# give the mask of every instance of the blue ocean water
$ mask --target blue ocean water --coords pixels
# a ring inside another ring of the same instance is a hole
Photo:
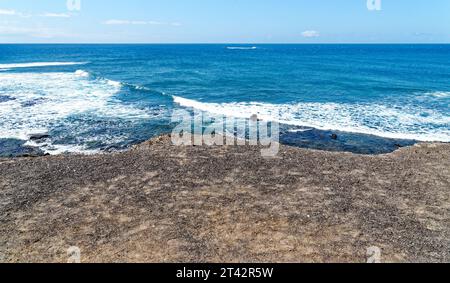
[[[0,45],[0,155],[6,156],[27,152],[29,146],[37,146],[44,152],[55,154],[67,152],[96,152],[100,150],[123,149],[162,133],[169,133],[174,125],[169,121],[173,109],[196,109],[217,115],[246,118],[256,113],[260,119],[280,122],[282,126],[281,141],[288,144],[311,148],[349,151],[359,153],[389,152],[400,146],[420,141],[437,141],[450,142],[450,45]],[[33,134],[47,134],[48,138],[37,141],[29,141]]]

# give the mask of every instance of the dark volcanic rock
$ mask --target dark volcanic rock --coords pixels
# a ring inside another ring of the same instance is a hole
[[[12,139],[0,139],[0,157],[29,157],[33,156],[35,157],[44,155],[43,151],[36,147],[25,146],[25,141],[18,140]]]
[[[47,100],[43,98],[39,98],[37,99],[32,99],[34,100],[27,101],[21,104],[23,108],[24,107],[31,107],[43,102],[43,101]]]
[[[400,144],[404,146],[411,146],[418,142],[411,140],[391,139],[364,134],[341,132],[333,132],[313,129],[302,131],[293,131],[285,130],[281,132],[280,141],[282,144],[304,148],[331,151],[341,151],[362,154],[381,154],[394,152],[399,149],[394,144]]]
[[[49,138],[50,136],[47,134],[33,134],[29,136],[29,139],[32,141],[37,141]]]
[[[9,101],[14,100],[16,99],[14,98],[9,96],[1,95],[0,96],[0,103]]]

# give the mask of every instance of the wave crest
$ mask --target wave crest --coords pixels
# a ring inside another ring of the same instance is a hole
[[[247,118],[255,114],[261,119],[294,126],[311,127],[322,130],[333,130],[374,135],[388,138],[407,139],[422,141],[450,142],[450,116],[432,110],[409,107],[392,107],[376,104],[356,104],[322,103],[275,104],[254,102],[228,103],[205,103],[180,97],[174,96],[174,102],[184,107],[192,108],[218,115],[240,118]]]
[[[30,63],[20,63],[4,64],[0,64],[0,69],[6,69],[25,68],[41,67],[62,66],[84,65],[88,63],[86,62],[34,62]]]
[[[450,96],[450,92],[429,92],[431,93],[427,93],[427,94],[436,98],[449,98]]]
[[[118,118],[127,120],[152,118],[149,112],[122,103],[114,97],[121,91],[121,83],[101,78],[95,78],[84,71],[80,70],[72,73],[0,73],[0,96],[7,93],[10,99],[0,103],[0,138],[10,138],[24,140],[28,140],[29,136],[38,133],[46,133],[55,128],[66,128],[70,125],[75,131],[88,132],[97,125],[88,122],[97,119],[104,121]],[[71,122],[70,117],[87,116],[86,122],[77,122],[78,124]]]
[[[256,50],[257,48],[256,46],[248,47],[243,46],[241,47],[227,47],[227,49],[232,50]]]

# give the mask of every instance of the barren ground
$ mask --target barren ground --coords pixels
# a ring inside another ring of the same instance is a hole
[[[424,144],[401,149],[389,155],[369,156],[308,150],[283,146],[277,159],[263,159],[257,147],[176,147],[171,145],[169,137],[163,136],[126,152],[89,156],[66,155],[34,158],[0,159],[0,262],[67,262],[67,248],[77,245],[81,250],[82,262],[365,262],[367,248],[375,245],[381,249],[383,262],[450,262],[450,144]]]

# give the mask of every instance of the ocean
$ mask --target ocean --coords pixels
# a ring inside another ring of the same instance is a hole
[[[450,45],[258,45],[219,44],[213,45],[0,45],[0,156],[14,156],[26,154],[38,148],[41,153],[53,154],[70,153],[92,153],[122,150],[160,134],[170,133],[175,125],[170,120],[172,111],[179,109],[204,111],[212,115],[243,118],[256,114],[262,119],[279,122],[281,126],[280,142],[290,145],[321,150],[344,151],[365,154],[385,153],[421,141],[450,142]],[[42,139],[29,140],[35,134],[45,135]]]

